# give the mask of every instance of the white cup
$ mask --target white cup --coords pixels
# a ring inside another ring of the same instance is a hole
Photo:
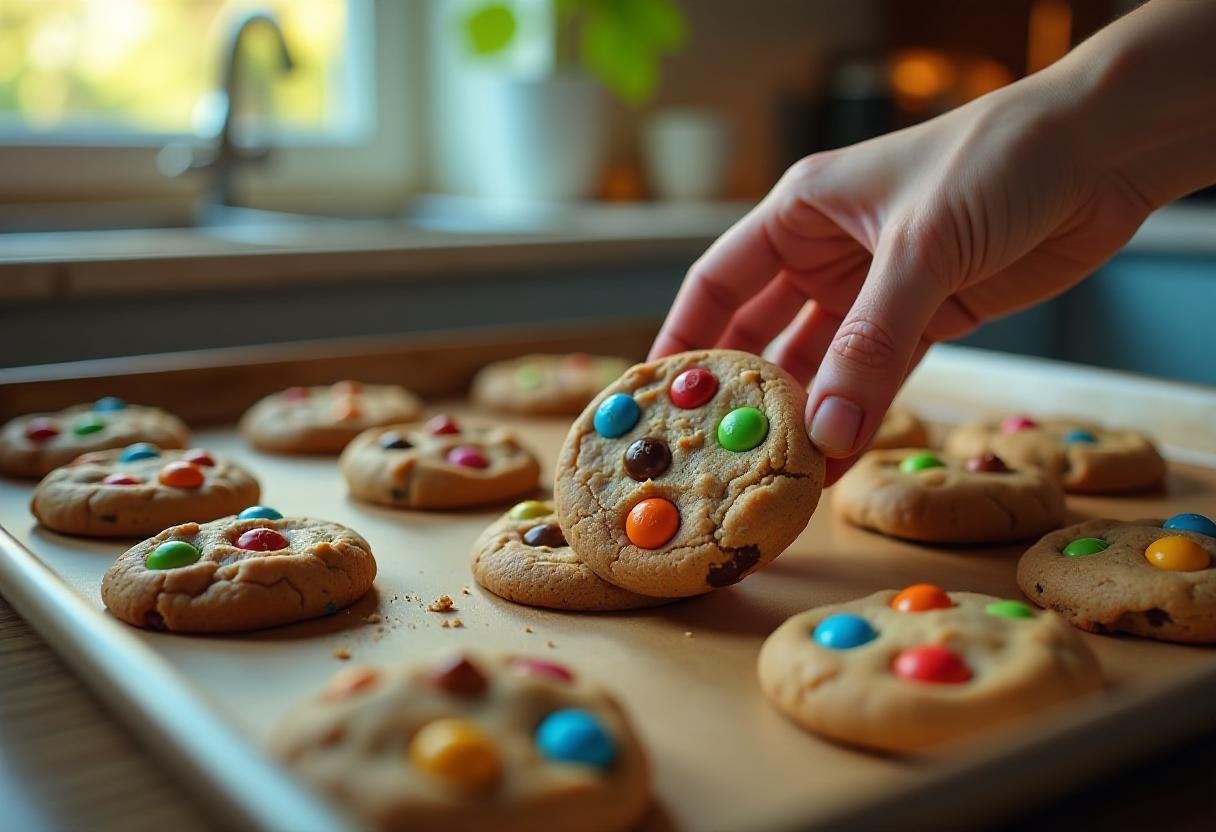
[[[727,182],[731,140],[730,126],[726,118],[714,111],[695,109],[670,109],[656,113],[645,125],[643,139],[644,153],[650,187],[655,196],[664,200],[708,200],[722,197]]]

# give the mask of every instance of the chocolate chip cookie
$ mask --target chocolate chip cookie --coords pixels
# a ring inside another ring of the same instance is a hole
[[[254,506],[238,515],[202,524],[191,522],[172,527],[134,546],[118,558],[104,576],[101,588],[102,601],[117,618],[139,627],[185,633],[205,633],[249,631],[326,615],[347,607],[371,589],[377,566],[368,543],[354,531],[336,523],[300,517],[284,517],[266,506]]]
[[[189,430],[179,418],[157,408],[128,404],[115,396],[107,396],[91,404],[76,405],[57,412],[30,415],[10,420],[0,431],[0,473],[27,479],[40,478],[86,452],[124,447],[137,442],[148,442],[163,448],[176,449],[185,448],[189,440]]]
[[[811,444],[803,423],[805,396],[802,386],[780,368],[751,354],[728,350],[687,352],[633,367],[597,397],[572,425],[562,449],[557,470],[555,502],[561,526],[574,550],[602,578],[634,593],[663,597],[683,597],[731,585],[783,552],[805,527],[818,501],[824,474],[824,458]]]
[[[1197,514],[1179,514],[1163,522],[1150,520],[1134,522],[1092,520],[1047,534],[1021,557],[1017,571],[1018,586],[1033,602],[1054,610],[1080,629],[1099,633],[1122,632],[1168,641],[1195,643],[1216,643],[1216,522]]]
[[[520,444],[514,433],[506,428],[463,425],[450,416],[440,415],[423,424],[392,425],[368,430],[354,439],[342,454],[339,464],[352,496],[360,500],[392,506],[419,509],[451,509],[499,503],[529,495],[538,487],[540,468],[535,456]]]
[[[339,672],[322,692],[294,708],[270,737],[271,751],[302,779],[354,815],[362,825],[384,832],[419,830],[609,832],[634,828],[650,805],[648,763],[628,719],[612,697],[559,664],[523,657],[467,653],[450,655],[428,663],[382,667],[352,667]]]
[[[241,419],[239,430],[252,447],[269,452],[289,454],[337,454],[359,433],[371,427],[419,419],[423,411],[419,397],[402,387],[393,385],[366,385],[356,381],[341,381],[329,386],[293,387],[268,396],[256,403]]]
[[[850,745],[891,752],[915,753],[1022,718],[1058,703],[1101,689],[1100,667],[1091,651],[1060,616],[1038,611],[1021,602],[967,592],[946,592],[932,585],[918,584],[898,592],[888,589],[848,603],[820,606],[789,618],[763,643],[758,662],[759,681],[765,694],[785,715],[811,731]]]
[[[259,483],[248,471],[232,461],[201,448],[186,450],[162,450],[146,442],[119,449],[91,452],[48,474],[38,485],[31,500],[31,511],[44,527],[66,534],[93,537],[143,537],[187,521],[203,522],[233,514],[256,502],[260,493]]]
[[[599,578],[566,542],[551,502],[528,500],[518,504],[488,527],[474,543],[472,569],[475,578],[480,585],[497,595],[511,601],[532,606],[573,611],[612,611],[654,606],[667,600],[629,592]]]
[[[490,410],[514,413],[541,415],[576,415],[606,386],[614,381],[630,364],[621,358],[574,353],[566,355],[536,354],[495,362],[481,369],[474,378],[471,395],[474,402]]]
[[[871,450],[860,459],[831,490],[833,508],[839,516],[853,524],[899,538],[932,543],[991,543],[1034,538],[1060,526],[1066,519],[1065,497],[1057,482],[1038,468],[1010,469],[1000,458],[990,454],[964,460],[926,450]]]
[[[907,448],[923,448],[928,446],[929,438],[926,426],[911,412],[897,406],[889,409],[882,421],[870,448],[877,450]]]
[[[1163,483],[1167,465],[1151,441],[1143,434],[1130,430],[1110,428],[1069,419],[1050,419],[1037,421],[1021,415],[1004,418],[981,420],[958,428],[948,436],[945,448],[947,452],[960,457],[971,457],[989,453],[999,456],[1010,466],[1018,468],[1038,466],[1059,480],[1066,491],[1077,493],[1111,494],[1152,488]]]

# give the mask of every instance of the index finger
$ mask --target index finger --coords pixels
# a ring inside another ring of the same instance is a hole
[[[772,200],[767,198],[722,235],[691,267],[650,352],[651,360],[681,351],[712,347],[723,333],[735,312],[776,277],[782,266],[782,260],[772,242],[767,227]]]

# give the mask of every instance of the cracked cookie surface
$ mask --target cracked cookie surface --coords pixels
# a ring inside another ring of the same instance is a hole
[[[1161,521],[1126,522],[1100,519],[1077,524],[1047,535],[1024,553],[1017,566],[1017,581],[1023,593],[1035,603],[1054,610],[1080,629],[1098,633],[1123,632],[1160,640],[1195,643],[1216,643],[1216,549],[1216,526],[1208,525],[1209,535],[1183,527],[1164,528]],[[1164,557],[1150,555],[1150,547],[1167,552]],[[1162,546],[1160,540],[1174,538]],[[1176,518],[1164,522],[1169,527]]]
[[[900,538],[931,543],[988,543],[1029,539],[1059,527],[1066,519],[1064,494],[1054,480],[1037,468],[1009,469],[997,458],[990,456],[964,460],[917,449],[868,451],[830,491],[833,510],[852,524]],[[908,462],[920,462],[927,467],[909,470]]]
[[[525,657],[467,652],[409,665],[347,668],[335,676],[323,691],[294,708],[270,736],[270,750],[304,781],[354,815],[364,826],[385,832],[426,829],[507,832],[530,830],[609,832],[634,828],[650,806],[649,765],[624,712],[610,695],[559,664]]]
[[[257,502],[261,490],[256,479],[245,469],[229,459],[200,448],[185,450],[162,450],[143,442],[123,449],[90,452],[48,474],[37,486],[31,500],[31,511],[44,527],[64,534],[94,537],[137,537],[154,534],[170,526],[190,521],[203,522],[231,515]]]
[[[635,593],[668,598],[694,595],[733,584],[782,553],[804,529],[818,501],[824,474],[824,458],[811,444],[803,424],[805,392],[784,370],[753,355],[730,350],[687,352],[633,367],[599,395],[573,424],[564,443],[557,467],[555,502],[561,526],[573,548],[601,578]]]
[[[500,427],[487,428],[462,424],[447,416],[438,416],[424,424],[400,424],[371,429],[354,438],[343,453],[339,464],[352,496],[368,502],[413,509],[451,509],[499,503],[529,495],[538,487],[540,468],[535,456],[520,444],[514,432]]]
[[[757,664],[761,689],[780,711],[803,727],[839,742],[884,751],[914,753],[1012,721],[1057,703],[1101,689],[1099,663],[1077,633],[1060,616],[1011,601],[969,592],[949,592],[922,583],[899,592],[889,589],[850,602],[821,606],[789,618],[763,643]]]
[[[667,599],[641,595],[619,588],[596,575],[564,540],[552,504],[538,501],[527,501],[510,510],[484,530],[473,545],[472,573],[480,585],[498,596],[517,603],[546,608],[574,611],[609,611],[635,609],[665,603]]]
[[[514,413],[545,415],[577,415],[606,386],[611,383],[630,365],[622,358],[574,353],[569,355],[536,354],[494,362],[481,369],[474,378],[470,396],[478,404],[491,410]]]
[[[1011,416],[1004,419],[979,420],[962,426],[949,433],[944,450],[956,456],[969,457],[992,453],[1002,458],[1013,468],[1038,467],[1059,480],[1067,492],[1101,494],[1134,491],[1159,486],[1165,479],[1166,463],[1148,437],[1138,431],[1105,427],[1084,421],[1060,418],[1037,421],[1023,416]]]
[[[299,517],[241,519],[230,517],[206,523],[187,523],[172,527],[134,546],[118,558],[102,578],[101,599],[114,615],[134,626],[188,633],[234,632],[260,629],[329,614],[350,605],[371,588],[377,569],[369,544],[353,530],[335,523]]]
[[[870,448],[877,450],[907,448],[920,448],[927,447],[929,440],[927,428],[916,416],[909,411],[898,406],[893,406],[886,412]]]
[[[421,418],[423,410],[417,395],[400,386],[364,384],[356,381],[341,381],[332,385],[290,388],[268,396],[253,405],[240,420],[239,430],[252,447],[269,452],[289,454],[337,454],[359,433],[371,427]]]
[[[138,442],[148,442],[164,448],[185,448],[189,440],[189,429],[179,418],[160,409],[125,403],[115,397],[105,397],[92,404],[77,405],[55,412],[29,415],[12,419],[0,429],[0,473],[23,478],[40,478],[87,452],[123,447]]]

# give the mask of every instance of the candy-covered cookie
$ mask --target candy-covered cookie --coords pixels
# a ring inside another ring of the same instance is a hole
[[[419,830],[602,832],[632,829],[648,809],[650,799],[648,766],[641,747],[623,711],[611,696],[559,664],[536,659],[468,653],[449,656],[430,663],[387,667],[352,667],[337,673],[323,691],[293,709],[270,737],[271,750],[301,778],[353,814],[364,826],[384,832]]]
[[[148,442],[163,448],[185,448],[189,439],[189,429],[179,418],[157,408],[128,404],[116,397],[106,396],[93,403],[73,406],[57,412],[31,415],[12,419],[0,430],[0,473],[23,478],[40,478],[86,452],[118,448],[140,442]]]
[[[574,353],[567,355],[536,354],[495,362],[481,369],[474,378],[471,396],[476,403],[491,410],[516,413],[546,415],[577,415],[604,387],[612,383],[630,364],[621,358]]]
[[[245,469],[228,459],[201,448],[186,450],[162,450],[148,443],[138,443],[123,449],[90,452],[47,475],[38,485],[31,500],[31,511],[44,527],[67,534],[95,537],[142,537],[188,521],[203,522],[233,514],[257,501],[260,491],[258,481]]]
[[[997,455],[1013,468],[1039,467],[1058,479],[1066,491],[1078,493],[1119,493],[1149,488],[1162,484],[1166,471],[1166,464],[1151,441],[1144,435],[1136,431],[1112,428],[1066,419],[1049,419],[1038,421],[1019,415],[1005,418],[981,420],[959,427],[948,435],[945,448],[948,453],[965,458],[991,453]]]
[[[357,434],[371,427],[419,419],[423,413],[418,396],[400,386],[363,384],[356,381],[341,381],[329,386],[292,387],[264,398],[251,407],[240,420],[240,431],[250,445],[261,450],[278,453],[323,454],[338,454]]]
[[[1092,520],[1050,533],[1028,550],[1018,562],[1017,577],[1020,589],[1035,603],[1053,609],[1078,628],[1099,633],[1122,632],[1169,641],[1196,643],[1216,643],[1216,522],[1199,514],[1178,514],[1165,521],[1138,521]]]
[[[282,517],[278,511],[264,506],[252,506],[237,515],[206,523],[187,523],[172,527],[134,546],[118,558],[102,578],[102,600],[115,616],[138,627],[189,633],[248,631],[330,614],[351,604],[371,589],[377,566],[367,541],[350,529],[336,523],[300,517]]]
[[[788,618],[763,644],[758,661],[759,680],[764,693],[784,714],[811,731],[844,743],[883,751],[916,752],[1016,720],[1060,702],[1099,690],[1103,684],[1095,656],[1063,619],[1051,612],[1038,612],[1021,602],[967,592],[947,592],[928,584],[917,584],[901,591],[885,590],[851,602],[821,606]]]
[[[513,602],[546,608],[577,611],[608,611],[641,608],[664,603],[665,599],[640,595],[620,588],[598,577],[566,542],[551,502],[528,500],[518,504],[489,526],[478,538],[473,547],[472,571],[478,583],[491,592]]]
[[[779,555],[803,531],[818,501],[824,474],[824,459],[810,442],[802,419],[806,393],[784,370],[751,354],[728,350],[686,352],[631,368],[580,414],[568,433],[558,463],[554,503],[571,546],[601,578],[636,593],[664,597],[689,596],[732,584]]]
[[[1010,541],[1036,537],[1058,527],[1066,518],[1064,495],[1056,481],[1038,468],[1010,469],[1000,458],[990,454],[964,460],[926,450],[873,450],[863,456],[831,490],[833,508],[838,515],[856,525],[896,537],[925,542],[950,543],[980,543]]]
[[[877,450],[905,448],[922,448],[928,446],[929,438],[927,428],[917,417],[907,410],[894,406],[887,411],[870,447]]]
[[[353,497],[373,503],[417,509],[443,509],[468,507],[508,501],[532,494],[538,486],[540,470],[536,457],[520,443],[510,429],[463,425],[450,416],[440,415],[423,424],[392,425],[368,430],[355,438],[341,455],[340,467]]]

